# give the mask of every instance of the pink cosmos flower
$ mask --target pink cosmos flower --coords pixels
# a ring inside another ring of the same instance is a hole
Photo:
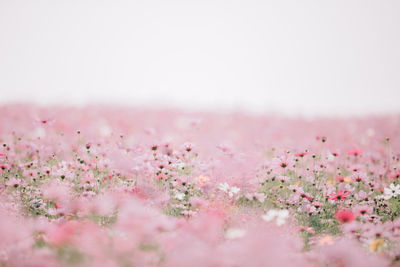
[[[23,171],[23,176],[31,178],[37,178],[38,176],[37,172],[36,170],[28,169]]]
[[[352,155],[356,157],[361,155],[363,152],[361,149],[358,149],[354,148],[347,151],[348,156],[349,155]]]
[[[320,202],[318,202],[316,201],[312,203],[313,206],[317,208],[321,207],[324,205]]]
[[[339,222],[343,224],[346,223],[352,222],[356,217],[353,212],[352,212],[349,210],[338,210],[340,211],[336,212],[335,217]]]
[[[339,190],[337,194],[332,193],[329,198],[331,200],[336,200],[338,201],[346,199],[347,196],[348,198],[349,192],[345,191]]]
[[[8,168],[9,170],[9,166],[5,164],[0,164],[0,174],[7,170]]]
[[[51,126],[55,123],[55,119],[53,118],[37,118],[39,117],[35,118],[34,123],[35,124],[39,126],[46,127]]]
[[[296,157],[301,157],[301,158],[307,155],[309,153],[305,152],[300,152],[302,153],[298,153],[297,152]]]
[[[364,205],[362,206],[357,206],[355,209],[356,214],[361,215],[361,216],[371,214],[373,212],[373,208],[372,206]]]
[[[22,182],[22,181],[17,179],[13,177],[14,178],[12,178],[4,184],[6,184],[8,186],[16,188],[20,186]]]
[[[284,156],[277,157],[273,159],[272,160],[272,166],[275,170],[280,171],[284,171],[293,169],[294,161],[291,156],[286,155]]]
[[[400,180],[400,171],[397,171],[393,173],[390,177],[391,179],[395,179]]]

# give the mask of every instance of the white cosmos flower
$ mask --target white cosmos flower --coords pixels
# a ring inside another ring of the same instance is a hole
[[[327,160],[330,162],[334,161],[335,157],[330,151],[327,153]]]
[[[284,224],[289,216],[289,211],[287,210],[281,210],[271,209],[264,215],[262,215],[262,219],[267,222],[273,221],[275,218],[276,225],[280,226]]]
[[[228,183],[224,182],[219,184],[218,189],[226,193],[232,198],[232,197],[240,192],[240,188],[234,186],[230,187]]]
[[[231,187],[228,194],[229,194],[229,197],[233,197],[234,194],[238,194],[240,190],[240,188],[234,186],[232,187]]]
[[[384,188],[384,195],[379,197],[387,200],[391,199],[393,197],[398,197],[396,196],[400,195],[400,184],[396,185],[395,186],[392,182],[389,187],[390,188]]]
[[[392,182],[390,185],[390,189],[391,189],[395,197],[399,195],[400,195],[400,184],[394,185]]]
[[[224,183],[220,183],[218,187],[220,190],[227,193],[228,192],[230,187],[229,186],[225,181]]]
[[[174,194],[174,198],[179,200],[183,200],[185,196],[185,194],[181,192],[177,192]]]

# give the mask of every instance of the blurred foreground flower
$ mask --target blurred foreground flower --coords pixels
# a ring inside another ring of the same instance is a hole
[[[275,220],[277,226],[280,226],[284,224],[289,216],[289,211],[287,210],[281,210],[271,209],[273,210],[269,210],[265,215],[262,215],[262,219],[267,222],[269,222]]]
[[[356,217],[351,211],[347,210],[340,210],[335,214],[335,218],[341,223],[348,223],[354,221]]]

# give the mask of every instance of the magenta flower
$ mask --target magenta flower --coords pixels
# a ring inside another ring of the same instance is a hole
[[[329,199],[332,200],[338,200],[336,201],[345,200],[347,196],[348,198],[349,192],[340,190],[336,193],[338,194],[331,193]]]
[[[353,221],[357,217],[351,211],[347,210],[338,210],[340,211],[336,212],[335,217],[339,222],[343,224],[344,223],[348,223]]]

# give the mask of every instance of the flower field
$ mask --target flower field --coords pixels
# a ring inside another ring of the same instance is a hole
[[[242,113],[182,112],[177,110],[113,107],[40,107],[29,105],[3,105],[0,109],[0,266],[269,266],[400,266],[400,115],[341,118],[318,118],[310,120],[277,116],[246,115]]]

